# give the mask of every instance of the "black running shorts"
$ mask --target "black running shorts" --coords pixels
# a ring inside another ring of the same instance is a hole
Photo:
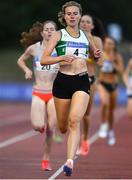
[[[60,72],[59,71],[54,82],[53,87],[53,96],[56,97],[63,99],[71,99],[73,94],[77,91],[83,91],[87,93],[88,95],[90,92],[90,87],[89,78],[87,72],[85,72],[75,75],[70,75],[64,74]]]
[[[100,81],[100,84],[110,93],[111,93],[117,89],[118,85],[117,83],[112,83],[114,84],[103,82],[104,81]]]
[[[90,85],[93,85],[95,81],[96,80],[94,75],[90,76],[89,75],[89,79]]]

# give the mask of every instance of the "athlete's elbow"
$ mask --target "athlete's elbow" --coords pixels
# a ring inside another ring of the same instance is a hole
[[[18,59],[17,61],[17,65],[20,67],[21,63],[21,59]]]
[[[47,65],[48,64],[46,58],[47,57],[42,57],[40,61],[40,64],[43,65]]]

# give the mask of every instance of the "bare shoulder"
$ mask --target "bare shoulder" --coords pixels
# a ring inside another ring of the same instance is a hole
[[[58,43],[60,41],[61,37],[61,32],[59,31],[57,31],[53,33],[49,41],[46,46],[46,48],[43,54],[43,57],[51,55],[51,54]]]
[[[93,36],[95,42],[99,43],[103,43],[102,42],[101,38],[97,36]]]
[[[35,50],[36,44],[32,44],[34,45],[30,45],[25,51],[26,55],[27,54],[33,55]]]
[[[60,30],[53,33],[51,39],[52,37],[52,41],[53,40],[59,41],[61,37],[61,31]]]
[[[99,49],[103,49],[103,43],[101,38],[97,36],[93,36],[94,41],[96,45]]]

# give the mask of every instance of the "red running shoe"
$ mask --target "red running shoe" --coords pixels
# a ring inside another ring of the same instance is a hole
[[[50,165],[49,160],[43,160],[41,164],[42,170],[49,171],[53,170],[52,169]]]
[[[34,128],[35,131],[42,133],[44,133],[46,130],[45,125],[43,128],[39,128],[38,130],[38,128]]]
[[[44,133],[45,129],[45,127],[41,128],[39,131],[40,133]]]
[[[84,156],[88,154],[89,150],[89,141],[88,140],[84,140],[82,141],[81,150],[81,154]]]

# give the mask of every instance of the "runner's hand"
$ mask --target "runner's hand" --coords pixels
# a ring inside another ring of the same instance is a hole
[[[75,58],[75,56],[69,55],[64,55],[63,57],[63,61],[65,61],[71,63]]]
[[[27,69],[25,73],[25,79],[28,79],[26,80],[31,79],[32,79],[32,74],[33,74],[31,70],[29,69]]]
[[[102,57],[102,53],[103,54],[101,50],[97,49],[95,49],[93,53],[94,53],[94,59],[97,60]]]

